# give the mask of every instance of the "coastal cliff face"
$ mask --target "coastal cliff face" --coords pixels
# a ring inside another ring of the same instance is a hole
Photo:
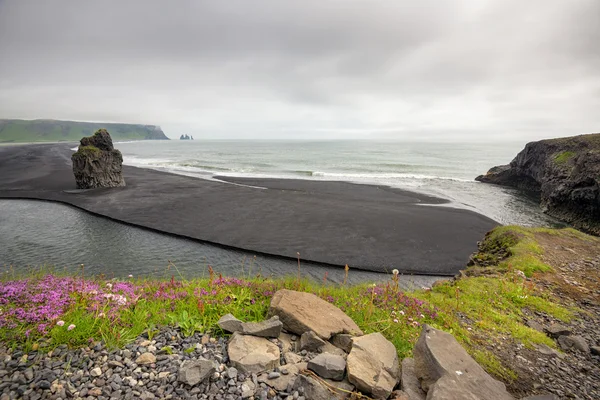
[[[515,187],[522,190],[539,194],[541,206],[546,213],[571,224],[577,228],[596,235],[600,235],[600,134],[590,134],[528,143],[525,148],[507,165],[494,167],[484,175],[478,176],[476,180],[482,182]]]
[[[82,138],[77,152],[72,155],[73,170],[75,177],[78,189],[87,189],[105,187],[121,187],[126,185],[122,174],[122,164],[123,160],[121,152],[114,148],[110,134],[104,129],[100,129],[92,136]]]
[[[71,121],[49,120],[26,120],[0,119],[0,143],[45,142],[77,141],[83,136],[88,136],[93,134],[96,130],[104,128],[112,132],[112,138],[117,141],[132,140],[169,140],[162,130],[159,126],[150,125],[112,123],[100,123]]]

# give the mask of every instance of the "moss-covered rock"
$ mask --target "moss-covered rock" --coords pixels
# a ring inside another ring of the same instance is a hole
[[[116,187],[125,186],[125,182],[122,174],[122,164],[123,160],[121,152],[114,148],[110,134],[104,129],[100,129],[91,136],[82,138],[78,150],[72,156],[73,170],[78,189],[87,189],[105,187]]]
[[[600,235],[600,134],[590,134],[528,143],[509,165],[494,167],[487,174],[477,177],[477,181],[515,187],[539,195],[542,209],[547,213],[573,225],[577,228],[596,235]]]

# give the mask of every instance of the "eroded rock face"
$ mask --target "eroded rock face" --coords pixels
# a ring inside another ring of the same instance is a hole
[[[486,373],[480,365],[476,363],[451,334],[433,328],[425,324],[413,351],[416,376],[421,383],[421,387],[427,394],[427,399],[482,399],[513,400],[514,398],[507,392],[504,384],[496,380]]]
[[[387,399],[390,395],[398,382],[400,377],[400,368],[396,349],[394,345],[390,342],[380,333],[373,333],[360,337],[354,338],[351,351],[347,358],[347,370],[349,382],[355,385],[361,392],[369,393],[376,399]]]
[[[332,336],[339,333],[347,333],[357,335],[362,335],[362,332],[353,320],[337,307],[321,299],[314,294],[294,291],[285,289],[281,289],[275,293],[271,301],[268,315],[271,316],[277,315],[283,324],[283,328],[288,331],[300,335],[308,331],[312,331],[323,340],[327,340]]]
[[[539,194],[542,209],[547,213],[592,234],[600,235],[600,134],[592,134],[565,138],[546,140],[528,143],[509,165],[495,167],[489,170],[487,174],[477,177],[477,181],[515,187],[530,192]]]
[[[122,174],[122,164],[123,160],[121,152],[113,147],[112,140],[109,133],[104,129],[100,129],[92,136],[82,138],[77,152],[72,155],[73,171],[78,189],[87,189],[107,187],[121,187],[126,185]]]

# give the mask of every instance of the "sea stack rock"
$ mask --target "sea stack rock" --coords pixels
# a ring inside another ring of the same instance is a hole
[[[106,129],[100,129],[91,136],[82,138],[77,152],[72,155],[73,170],[78,189],[88,189],[106,187],[121,187],[126,185],[122,174],[122,164],[123,160],[121,152],[113,147],[112,138]]]
[[[495,167],[489,170],[487,174],[477,177],[477,181],[515,187],[539,196],[542,209],[548,214],[571,224],[577,228],[595,235],[600,235],[600,133],[546,140],[528,143],[509,165]]]

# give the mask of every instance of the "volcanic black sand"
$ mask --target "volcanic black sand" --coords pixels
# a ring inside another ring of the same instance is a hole
[[[295,258],[299,252],[303,260],[377,271],[389,271],[394,268],[406,273],[450,275],[464,267],[478,240],[497,224],[484,216],[470,211],[442,206],[444,200],[393,188],[346,183],[300,180],[220,178],[234,184],[205,180],[146,169],[124,166],[126,187],[75,192],[68,192],[76,189],[70,158],[74,144],[36,144],[0,146],[0,197],[51,200],[69,204],[112,219],[186,237],[266,254]]]

